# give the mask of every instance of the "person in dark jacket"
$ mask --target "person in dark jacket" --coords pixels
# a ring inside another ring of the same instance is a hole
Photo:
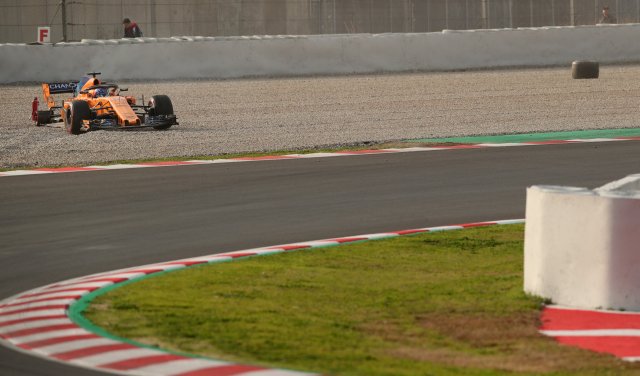
[[[609,12],[609,8],[608,6],[604,6],[602,10],[602,16],[599,22],[601,24],[615,24],[616,22],[616,18],[612,15]]]
[[[127,38],[136,38],[141,37],[144,35],[143,34],[137,23],[133,22],[128,18],[123,19],[124,31],[124,37]]]

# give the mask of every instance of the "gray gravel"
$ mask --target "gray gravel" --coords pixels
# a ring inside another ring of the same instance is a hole
[[[307,148],[350,143],[377,142],[412,138],[499,134],[546,131],[638,127],[640,96],[640,66],[601,66],[601,78],[597,80],[572,80],[569,68],[433,73],[391,74],[355,76],[264,79],[133,82],[119,83],[129,87],[131,95],[168,94],[172,99],[180,124],[166,131],[147,130],[122,132],[98,131],[73,137],[60,128],[36,128],[29,119],[31,102],[36,95],[42,99],[39,85],[0,85],[0,168],[14,168],[28,166],[82,165],[116,160],[178,156],[216,155],[227,153]]]

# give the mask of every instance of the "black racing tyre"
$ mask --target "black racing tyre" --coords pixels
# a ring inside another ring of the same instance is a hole
[[[83,124],[83,120],[91,120],[91,111],[87,101],[77,100],[72,101],[67,113],[66,120],[66,129],[68,133],[76,135],[80,134]]]
[[[165,95],[156,95],[152,96],[148,104],[149,108],[148,113],[150,116],[167,115],[174,115],[172,103],[169,97]],[[170,128],[172,124],[164,125],[155,126],[152,128],[161,130]]]
[[[43,125],[51,123],[51,118],[52,116],[51,111],[47,110],[45,111],[37,111],[37,119],[36,126],[43,126]]]
[[[572,64],[572,79],[597,79],[599,76],[599,63],[594,61],[574,61]]]

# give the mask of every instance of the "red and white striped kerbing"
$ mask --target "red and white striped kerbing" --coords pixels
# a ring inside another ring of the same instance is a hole
[[[588,310],[574,309],[557,306],[547,306],[543,311],[541,319],[542,323],[541,333],[553,337],[560,343],[598,352],[611,354],[628,361],[640,361],[640,312],[617,312],[598,310]]]
[[[162,271],[179,269],[205,263],[212,263],[248,257],[330,246],[366,240],[389,238],[414,234],[488,226],[521,223],[525,222],[521,219],[485,222],[397,231],[337,238],[252,249],[166,262],[106,272],[59,282],[25,292],[0,302],[0,342],[46,358],[85,367],[129,375],[236,376],[297,376],[314,374],[278,369],[268,369],[247,365],[240,365],[212,359],[194,358],[165,352],[160,349],[142,348],[110,338],[102,337],[73,322],[68,315],[68,307],[86,294],[102,288]]]
[[[244,157],[224,159],[206,160],[171,161],[147,162],[135,164],[119,164],[98,166],[74,167],[42,168],[23,170],[17,170],[0,172],[0,177],[20,176],[42,174],[113,170],[155,167],[199,165],[256,161],[265,161],[299,159],[335,157],[361,155],[384,154],[448,150],[475,149],[503,147],[549,145],[583,143],[640,140],[640,137],[620,137],[618,138],[578,139],[560,140],[553,140],[534,142],[510,143],[485,143],[443,146],[400,148],[379,149],[373,150],[343,151],[324,153],[294,154],[254,157]]]

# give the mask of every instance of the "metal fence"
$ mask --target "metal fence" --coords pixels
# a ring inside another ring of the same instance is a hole
[[[0,0],[0,43],[35,41],[36,26],[52,26],[52,41],[92,38],[106,39],[122,37],[121,21],[125,16],[137,22],[148,37],[163,37],[177,35],[225,36],[232,35],[377,33],[394,32],[431,32],[446,29],[468,29],[582,25],[592,25],[598,22],[602,7],[606,4],[619,23],[640,23],[640,0],[29,0]]]

